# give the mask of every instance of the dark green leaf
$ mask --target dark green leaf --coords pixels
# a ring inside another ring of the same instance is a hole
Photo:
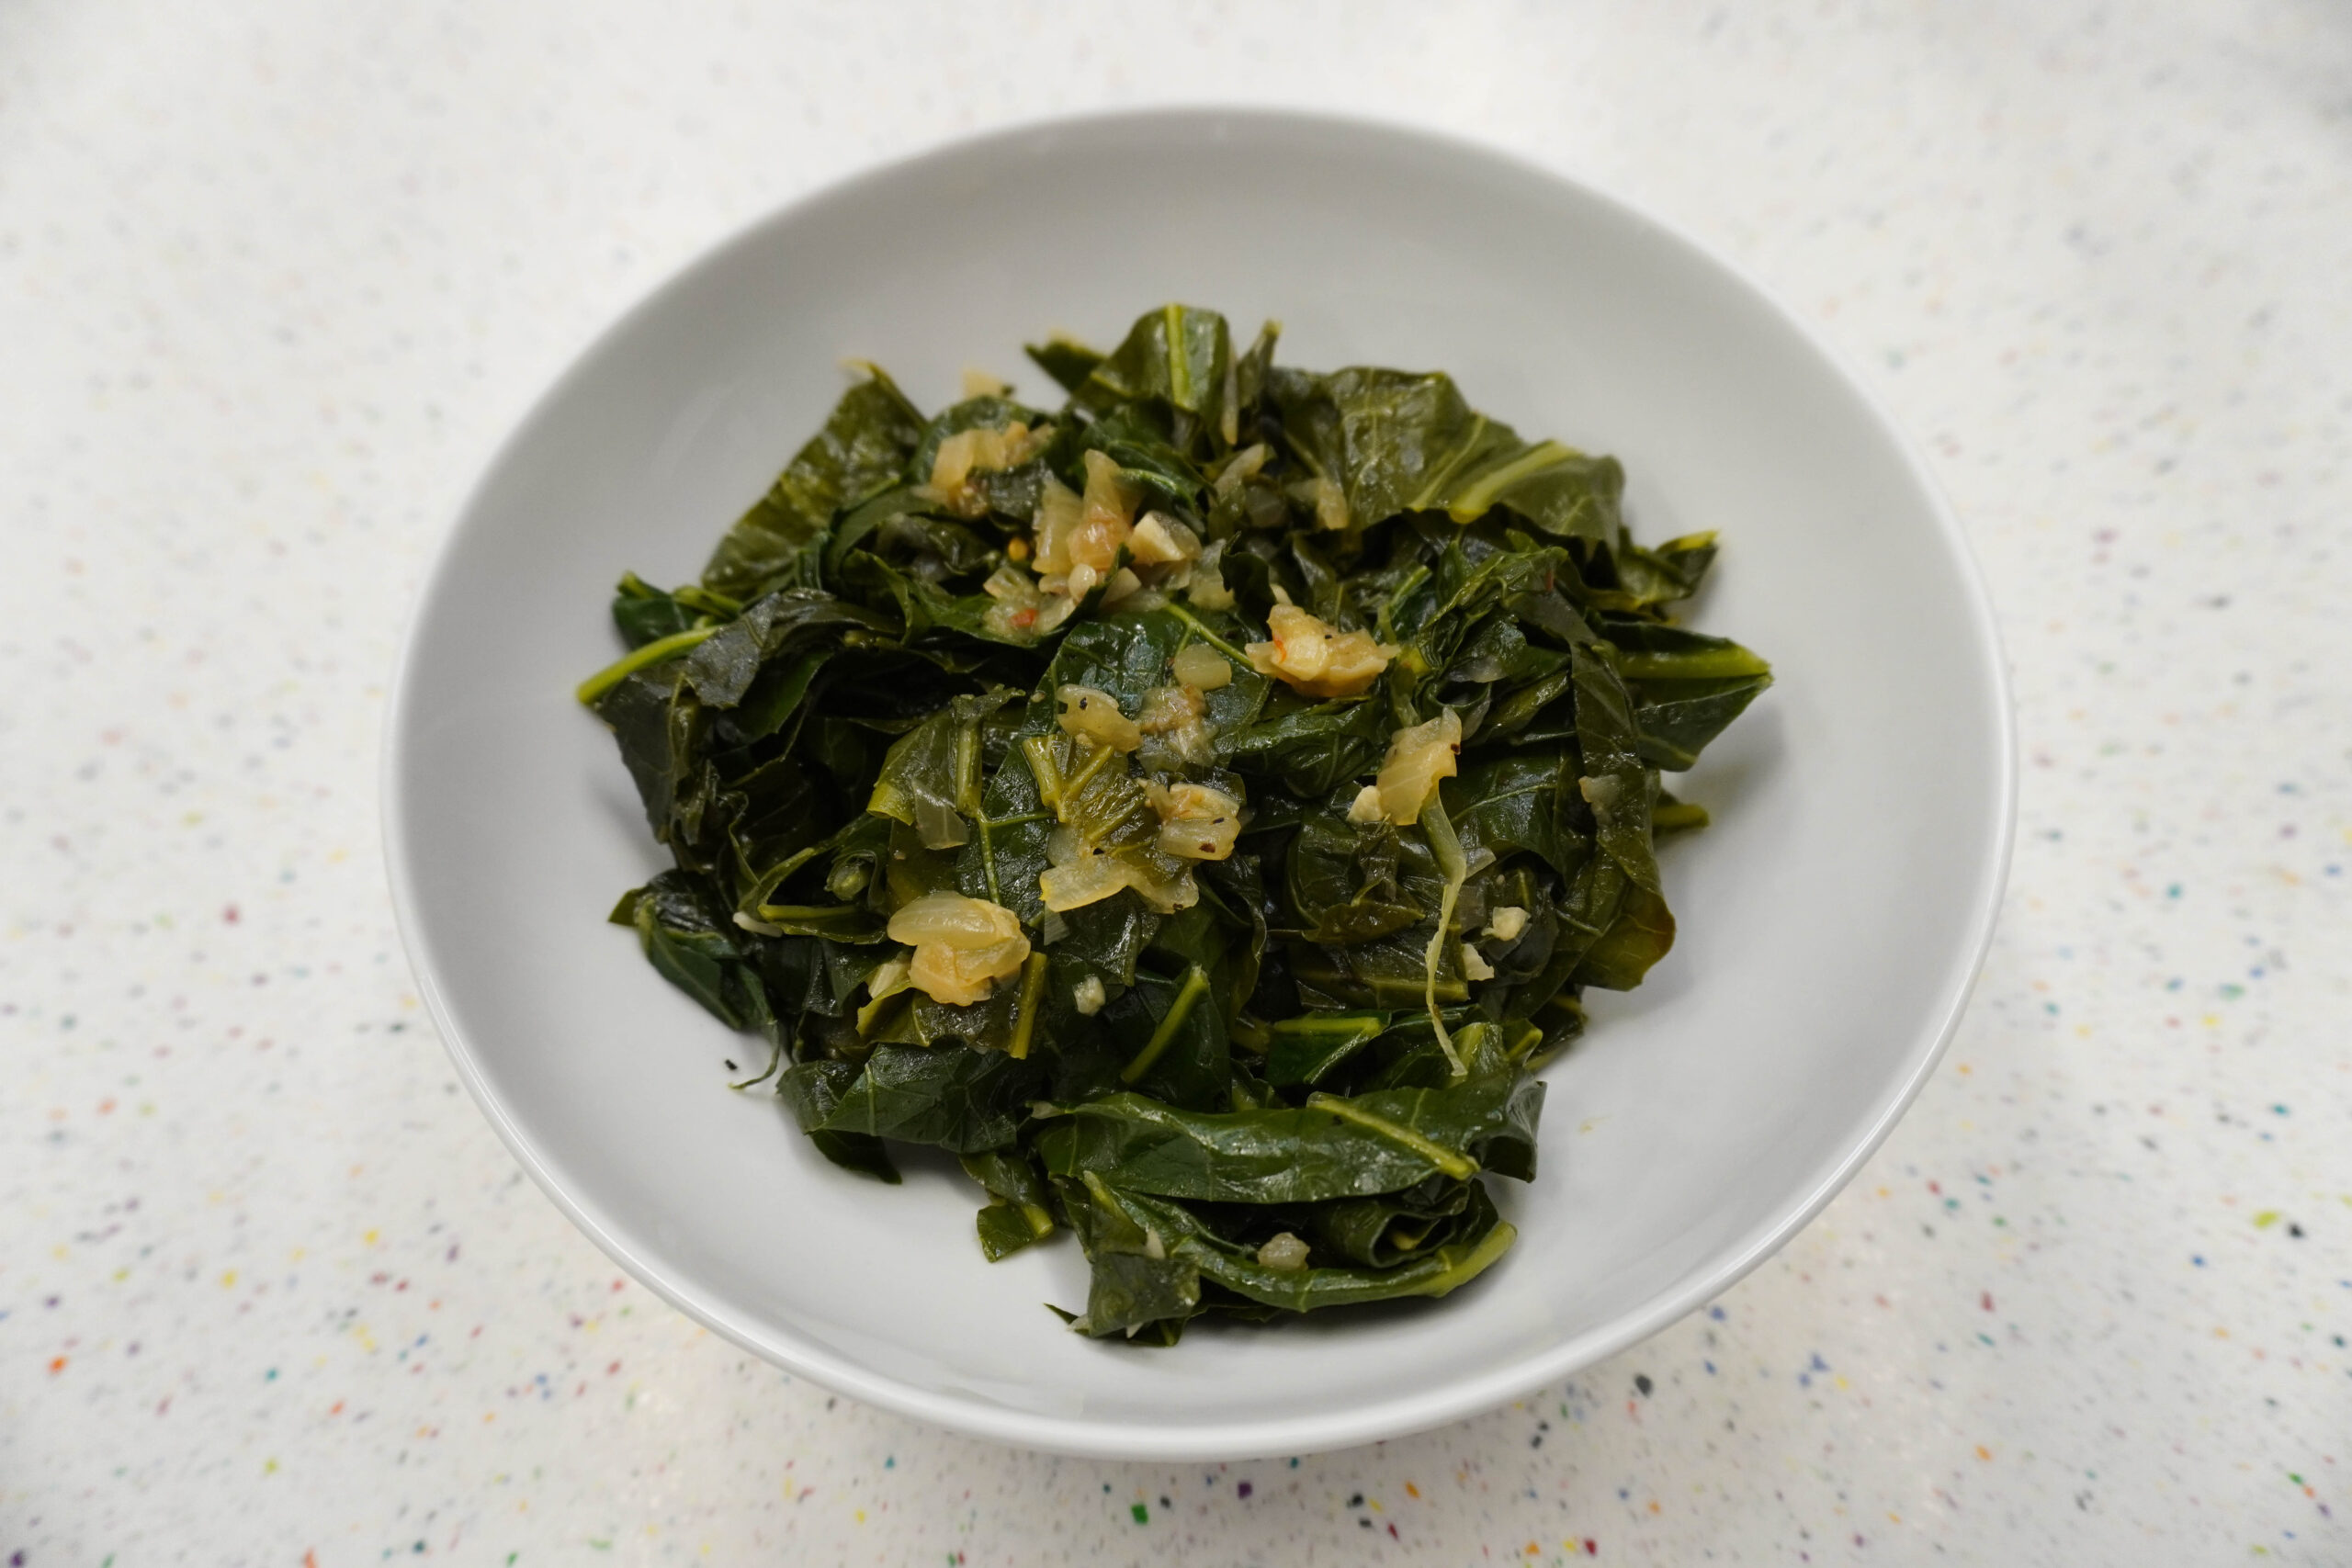
[[[1045,1079],[1037,1063],[960,1045],[932,1047],[885,1044],[875,1047],[858,1078],[848,1088],[820,1126],[823,1131],[865,1134],[967,1153],[1004,1147],[1015,1139],[1028,1102]]]
[[[867,1134],[827,1130],[824,1123],[848,1089],[857,1080],[859,1069],[848,1063],[817,1059],[788,1067],[779,1080],[777,1092],[820,1152],[836,1165],[895,1186],[902,1179],[880,1139]]]
[[[1239,1319],[1452,1291],[1511,1245],[1483,1179],[1533,1175],[1542,1085],[1528,1075],[1581,1035],[1581,988],[1635,985],[1673,942],[1652,838],[1706,819],[1659,789],[1657,770],[1684,768],[1771,680],[1760,658],[1664,619],[1697,591],[1716,553],[1712,534],[1644,548],[1623,527],[1617,464],[1518,434],[1472,409],[1448,377],[1357,367],[1323,376],[1273,366],[1274,324],[1239,354],[1216,313],[1173,305],[1145,315],[1107,357],[1058,339],[1030,353],[1072,396],[1057,414],[988,394],[924,419],[879,372],[853,390],[718,548],[702,583],[664,591],[626,575],[611,608],[626,653],[578,693],[612,728],[653,830],[676,864],[617,907],[657,970],[725,1023],[768,1036],[777,1093],[829,1160],[895,1182],[888,1139],[950,1149],[989,1195],[975,1229],[990,1259],[1073,1230],[1092,1270],[1083,1332],[1168,1346],[1201,1315]],[[1069,603],[1034,555],[1094,452],[1214,552],[1214,570],[1156,565],[1137,535]],[[894,911],[936,891],[1009,910],[1030,946],[975,1004],[946,1004],[909,985],[910,952],[887,933]],[[1358,697],[1323,702],[1249,667],[1278,595],[1395,648],[1383,678]],[[1351,820],[1396,731],[1443,706],[1463,721],[1459,772],[1410,826]],[[1040,434],[1013,465],[933,491],[937,452],[956,433],[1018,423]],[[1057,692],[1085,686],[1151,727],[1129,752],[1065,733]],[[1208,784],[1240,801],[1240,838],[1223,861],[1204,834],[1162,829],[1187,784]],[[1136,884],[1059,913],[1044,908],[1040,877],[1099,852]],[[1197,643],[1220,652],[1204,695],[1207,750],[1176,716],[1197,699],[1174,686],[1178,651]]]
[[[1524,443],[1510,427],[1471,410],[1447,375],[1356,367],[1320,377],[1278,370],[1268,383],[1292,453],[1311,473],[1343,486],[1353,526],[1365,526],[1406,512],[1442,511],[1464,525],[1501,505],[1555,537],[1612,541],[1619,536],[1623,472],[1612,458],[1589,457],[1555,442]]]
[[[702,586],[747,603],[790,582],[808,580],[803,552],[825,532],[837,510],[854,503],[899,477],[922,434],[922,417],[887,376],[876,370],[843,395],[820,432],[804,446],[767,491],[731,528],[704,570]]]
[[[1025,354],[1067,391],[1076,391],[1104,358],[1100,353],[1066,337],[1055,336],[1043,344],[1024,345]]]
[[[1408,1188],[1435,1174],[1460,1175],[1464,1161],[1524,1179],[1532,1177],[1535,1157],[1534,1129],[1544,1094],[1540,1081],[1498,1077],[1447,1089],[1390,1090],[1300,1109],[1213,1113],[1179,1111],[1138,1094],[1119,1094],[1074,1108],[1047,1125],[1037,1144],[1048,1175],[1075,1177],[1090,1170],[1135,1192],[1218,1202],[1286,1203],[1364,1196]]]

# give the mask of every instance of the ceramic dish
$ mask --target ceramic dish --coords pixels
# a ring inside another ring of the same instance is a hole
[[[598,1246],[671,1303],[751,1351],[854,1397],[974,1433],[1061,1451],[1171,1459],[1295,1453],[1385,1438],[1487,1408],[1620,1349],[1723,1292],[1816,1213],[1881,1141],[1929,1071],[1958,1018],[1993,923],[2011,837],[2011,733],[1994,625],[1960,532],[1918,457],[1853,378],[1755,283],[1658,222],[1577,184],[1484,150],[1401,129],[1272,113],[1171,111],[1053,123],[960,143],[837,185],[729,239],[630,312],[566,372],[501,451],[445,543],[413,620],[390,727],[385,799],[392,890],[423,993],[464,1081],[524,1167]],[[913,1164],[905,1189],[886,1190],[828,1167],[767,1095],[729,1093],[722,1059],[754,1052],[650,970],[605,911],[662,863],[609,737],[570,692],[616,651],[603,605],[622,570],[683,581],[831,404],[848,355],[884,363],[920,404],[948,402],[967,364],[1009,375],[1032,400],[1059,400],[1018,348],[1052,327],[1106,342],[1140,310],[1171,298],[1283,322],[1285,361],[1447,368],[1477,405],[1529,432],[1621,456],[1640,537],[1721,529],[1726,550],[1695,617],[1770,657],[1779,682],[1677,788],[1716,819],[1664,853],[1681,942],[1638,992],[1594,995],[1589,1038],[1551,1070],[1540,1179],[1498,1194],[1521,1239],[1489,1275],[1443,1302],[1192,1337],[1152,1352],[1072,1336],[1041,1303],[1084,1301],[1084,1262],[1066,1241],[989,1266],[972,1239],[973,1191],[949,1164]]]

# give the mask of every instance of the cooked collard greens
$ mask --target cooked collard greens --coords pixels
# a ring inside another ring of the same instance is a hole
[[[611,611],[628,652],[579,691],[612,731],[673,866],[615,909],[657,970],[730,1027],[764,1035],[774,1058],[761,1077],[836,1165],[894,1183],[893,1142],[951,1150],[984,1194],[978,1239],[991,1260],[1071,1230],[1092,1267],[1080,1331],[1165,1345],[1204,1314],[1255,1321],[1331,1305],[1446,1293],[1488,1268],[1513,1241],[1482,1179],[1533,1175],[1544,1065],[1579,1035],[1583,988],[1634,987],[1673,942],[1653,840],[1707,818],[1661,788],[1770,682],[1767,663],[1739,645],[1674,624],[1717,553],[1712,534],[1639,547],[1621,520],[1621,466],[1549,440],[1532,442],[1470,407],[1448,376],[1357,367],[1322,375],[1274,364],[1275,327],[1238,347],[1216,312],[1173,304],[1143,316],[1107,356],[1060,338],[1028,352],[1069,395],[1050,411],[972,378],[965,400],[929,418],[871,367],[718,546],[699,582],[666,591],[625,576]]]

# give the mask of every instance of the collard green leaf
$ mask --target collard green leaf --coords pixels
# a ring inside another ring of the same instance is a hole
[[[1271,1041],[1266,1075],[1269,1083],[1278,1086],[1320,1086],[1351,1057],[1386,1031],[1389,1015],[1383,1013],[1307,1012],[1280,1020],[1267,1027]]]
[[[866,807],[868,810],[914,828],[926,849],[940,851],[957,848],[971,840],[971,821],[979,812],[982,796],[982,761],[987,743],[982,729],[1014,694],[1000,689],[991,693],[957,697],[890,747]]]
[[[977,1226],[984,1255],[993,1262],[1051,1236],[1056,1228],[1051,1190],[1031,1157],[1019,1150],[1002,1149],[963,1155],[960,1161],[965,1172],[989,1192],[991,1201],[978,1213]]]
[[[650,587],[631,573],[624,576],[612,603],[612,616],[626,646],[633,649],[686,632],[703,619],[704,611],[680,602],[675,596]]]
[[[1001,1148],[1014,1142],[1029,1100],[1044,1081],[1038,1065],[1001,1053],[961,1046],[928,1046],[876,1045],[857,1078],[843,1090],[820,1130],[868,1134],[968,1153]]]
[[[781,649],[835,645],[842,632],[853,628],[870,630],[888,629],[888,621],[812,589],[786,589],[762,598],[693,649],[685,660],[685,678],[703,705],[716,708],[734,707],[751,689],[766,661]]]
[[[1123,1209],[1129,1224],[1157,1241],[1166,1259],[1104,1248],[1092,1254],[1098,1292],[1107,1269],[1125,1287],[1129,1279],[1167,1280],[1177,1288],[1138,1289],[1130,1286],[1106,1293],[1121,1321],[1110,1326],[1097,1324],[1095,1296],[1089,1296],[1088,1331],[1100,1335],[1131,1321],[1185,1315],[1198,1307],[1197,1285],[1185,1289],[1188,1280],[1207,1281],[1253,1302],[1291,1311],[1450,1293],[1493,1265],[1515,1240],[1515,1229],[1500,1220],[1482,1188],[1473,1187],[1464,1205],[1472,1211],[1449,1241],[1390,1266],[1368,1268],[1314,1264],[1288,1269],[1268,1266],[1249,1245],[1223,1238],[1183,1206],[1105,1185],[1099,1201]]]
[[[1073,394],[1073,404],[1097,420],[1116,410],[1138,404],[1156,405],[1173,420],[1173,445],[1181,451],[1216,439],[1232,446],[1234,432],[1226,423],[1229,408],[1238,418],[1235,367],[1228,327],[1219,313],[1171,304],[1138,318],[1118,348],[1096,366]]]
[[[1306,1215],[1307,1238],[1331,1261],[1364,1268],[1389,1269],[1463,1238],[1466,1231],[1474,1241],[1492,1220],[1474,1201],[1485,1195],[1479,1184],[1433,1179],[1413,1189],[1375,1198],[1342,1200],[1313,1206]]]
[[[675,660],[628,675],[596,700],[595,712],[613,730],[624,761],[635,784],[656,840],[676,846],[673,836],[682,817],[691,817],[690,829],[699,824],[697,806],[707,790],[703,776],[708,768],[701,754],[705,727],[702,707],[684,687],[682,666]]]
[[[1155,1258],[1140,1252],[1105,1251],[1093,1254],[1087,1310],[1081,1321],[1087,1333],[1101,1338],[1122,1333],[1132,1339],[1138,1329],[1165,1323],[1180,1325],[1200,1310],[1200,1269],[1189,1261]]]
[[[729,924],[722,923],[711,889],[702,880],[681,871],[662,873],[623,902],[649,960],[658,971],[732,1029],[761,1029],[770,1026],[774,1016],[756,970],[748,964]]]
[[[1139,973],[1136,984],[1108,1007],[1104,1016],[1112,1036],[1125,1055],[1118,1080],[1165,1104],[1188,1109],[1223,1109],[1229,1101],[1231,1069],[1224,1011],[1215,994],[1209,969],[1194,963],[1174,976]],[[1182,915],[1162,929],[1162,939],[1185,918]]]
[[[1419,924],[1434,908],[1435,874],[1421,839],[1384,824],[1357,826],[1329,813],[1310,816],[1293,840],[1286,857],[1287,895],[1307,941],[1332,947],[1372,942]]]
[[[1592,815],[1596,846],[1617,863],[1631,882],[1656,891],[1659,879],[1651,843],[1648,809],[1657,781],[1641,758],[1629,694],[1609,663],[1598,655],[1578,648],[1574,665],[1577,739],[1583,773],[1577,784]]]
[[[1701,752],[1772,682],[1768,664],[1748,650],[1729,640],[1650,622],[1612,618],[1603,621],[1601,630],[1617,652],[1611,661],[1634,699],[1632,717],[1639,734],[1638,750],[1654,766],[1678,772],[1690,766]]]
[[[1360,698],[1319,703],[1303,702],[1285,689],[1271,698],[1260,719],[1217,736],[1216,746],[1220,758],[1236,770],[1276,785],[1300,800],[1326,796],[1344,783],[1375,773],[1392,731],[1391,716],[1379,702]]]
[[[1252,423],[1261,408],[1272,366],[1272,357],[1281,331],[1279,321],[1266,321],[1248,348],[1236,360],[1235,389],[1239,413],[1238,441],[1249,443],[1255,434]]]
[[[868,1134],[828,1130],[824,1122],[859,1076],[856,1066],[843,1062],[821,1059],[800,1063],[786,1069],[779,1080],[777,1092],[814,1145],[833,1164],[895,1186],[902,1179],[880,1138]]]
[[[804,552],[825,533],[836,512],[894,480],[905,467],[922,434],[922,418],[887,376],[875,369],[868,378],[846,391],[819,434],[801,448],[767,491],[729,530],[703,572],[702,586],[747,603],[780,586],[808,579]]]
[[[1578,790],[1578,758],[1566,748],[1506,751],[1480,757],[1442,787],[1448,812],[1465,848],[1481,849],[1499,862],[1521,852],[1535,854],[1563,875],[1573,875],[1589,854],[1589,807],[1583,807]]]
[[[892,1182],[891,1140],[951,1150],[988,1195],[974,1228],[991,1260],[1073,1231],[1091,1267],[1082,1333],[1166,1346],[1203,1315],[1238,1320],[1452,1291],[1512,1245],[1486,1182],[1533,1175],[1542,1086],[1531,1073],[1581,1035],[1583,987],[1636,985],[1674,938],[1652,839],[1706,818],[1660,790],[1770,683],[1765,661],[1737,644],[1668,624],[1716,558],[1711,533],[1644,547],[1623,528],[1618,465],[1518,433],[1472,408],[1449,377],[1360,367],[1322,374],[1275,366],[1273,323],[1240,352],[1216,313],[1176,304],[1145,314],[1107,356],[1059,339],[1029,351],[1071,397],[1051,413],[990,392],[924,418],[879,371],[855,388],[719,546],[701,582],[664,591],[625,575],[610,608],[625,653],[578,692],[612,728],[654,832],[675,863],[616,908],[657,970],[723,1022],[772,1040],[775,1090],[829,1160]],[[1279,597],[1393,650],[1371,688],[1341,700],[1303,694],[1250,663]],[[1361,801],[1399,731],[1442,707],[1463,724],[1456,770],[1410,824],[1368,819]],[[932,894],[985,901],[986,964],[980,988],[944,981],[964,950],[892,941],[892,916]],[[935,491],[938,453],[959,433],[1020,424],[1038,438]],[[1122,522],[1069,507],[1106,455],[1141,502]],[[1100,692],[1127,722],[1065,732],[1060,691]]]
[[[1350,368],[1323,377],[1278,370],[1269,383],[1292,454],[1311,472],[1344,489],[1351,525],[1362,527],[1407,512],[1440,511],[1464,525],[1502,506],[1555,537],[1613,542],[1619,536],[1623,470],[1611,458],[1587,456],[1555,441],[1526,443],[1510,427],[1471,410],[1449,376],[1367,368]]]
[[[1069,338],[1056,335],[1043,344],[1024,345],[1024,353],[1067,391],[1075,392],[1083,384],[1103,359],[1102,355]]]
[[[1306,1202],[1399,1190],[1442,1173],[1460,1179],[1481,1167],[1525,1179],[1532,1177],[1543,1086],[1535,1080],[1498,1078],[1438,1089],[1403,1089],[1316,1102],[1300,1109],[1213,1113],[1179,1111],[1138,1094],[1119,1094],[1070,1109],[1047,1125],[1037,1145],[1048,1175],[1072,1178],[1091,1171],[1132,1191],[1195,1201],[1246,1203]]]

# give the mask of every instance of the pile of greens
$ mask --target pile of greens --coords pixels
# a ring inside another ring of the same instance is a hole
[[[672,868],[619,901],[651,964],[729,1026],[768,1038],[774,1089],[830,1160],[893,1183],[892,1141],[951,1150],[987,1195],[977,1229],[991,1260],[1070,1229],[1092,1265],[1081,1331],[1165,1345],[1204,1313],[1246,1318],[1453,1290],[1495,1262],[1513,1239],[1480,1176],[1532,1177],[1543,1065],[1579,1034],[1581,988],[1634,987],[1673,941],[1652,840],[1707,819],[1661,789],[1770,682],[1763,660],[1670,621],[1716,555],[1711,534],[1640,547],[1621,522],[1619,464],[1516,433],[1470,408],[1447,375],[1354,367],[1322,375],[1273,365],[1274,326],[1238,351],[1217,313],[1173,305],[1147,313],[1107,356],[1060,338],[1028,352],[1069,394],[1058,411],[1025,407],[991,382],[930,419],[873,368],[720,543],[699,583],[665,592],[625,576],[611,612],[629,652],[580,690],[615,735]]]

